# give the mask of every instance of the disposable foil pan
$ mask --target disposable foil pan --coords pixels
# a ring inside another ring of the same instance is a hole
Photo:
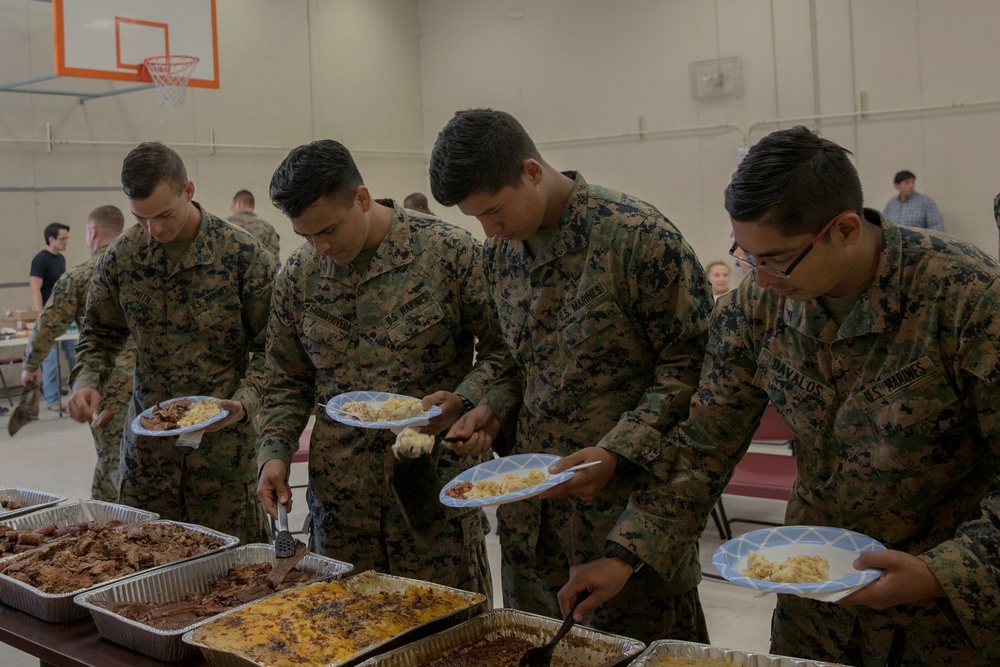
[[[114,520],[127,524],[158,519],[158,514],[123,505],[94,500],[86,500],[41,510],[8,521],[0,515],[0,523],[18,531],[32,531],[52,523],[56,524],[59,528],[85,522],[90,520],[84,511],[85,506],[95,521],[105,523]],[[0,554],[0,562],[13,557],[18,554]]]
[[[116,578],[91,587],[65,593],[53,594],[47,593],[7,575],[0,573],[0,601],[6,604],[47,622],[67,622],[87,617],[88,611],[74,603],[73,598],[80,593],[101,588],[136,575],[131,574]],[[164,520],[149,521],[150,524],[176,524],[196,532],[211,536],[222,542],[222,546],[190,557],[144,570],[146,572],[157,570],[167,566],[189,561],[228,549],[238,544],[238,538],[197,525]],[[9,565],[10,561],[5,561],[2,565]]]
[[[703,644],[676,640],[658,640],[651,643],[649,647],[632,663],[630,667],[655,667],[658,663],[658,659],[664,657],[713,658],[724,658],[741,667],[846,667],[839,663],[823,662],[797,658],[742,651]]]
[[[398,577],[371,571],[366,571],[343,582],[348,590],[362,594],[373,594],[384,591],[394,592],[413,587],[425,587],[458,595],[465,601],[464,605],[442,616],[411,628],[399,634],[365,648],[344,661],[331,663],[324,667],[347,667],[375,654],[382,653],[463,622],[482,611],[485,601],[485,596],[428,582]],[[214,649],[194,639],[194,631],[187,631],[183,637],[183,642],[199,647],[209,665],[213,667],[267,667],[236,653]],[[260,601],[249,604],[246,608],[251,608]]]
[[[434,635],[363,662],[359,667],[419,667],[439,658],[460,647],[482,640],[512,637],[526,640],[539,647],[553,638],[562,621],[511,609],[497,609]],[[627,664],[645,648],[645,644],[637,640],[576,625],[558,645],[553,655],[553,664],[562,667],[610,667]]]
[[[10,510],[0,510],[0,523],[6,523],[7,519],[22,516],[60,503],[66,500],[66,497],[39,491],[21,488],[4,487],[0,489],[0,499],[7,501],[15,501],[23,505],[22,509]]]
[[[198,656],[198,649],[182,642],[184,633],[208,621],[246,606],[242,605],[175,630],[158,629],[115,613],[94,603],[145,602],[168,603],[182,599],[192,593],[208,593],[213,583],[225,576],[230,568],[252,564],[275,562],[274,547],[269,544],[249,544],[189,562],[166,566],[156,571],[134,575],[115,584],[75,595],[75,603],[90,611],[99,632],[106,639],[162,661],[178,661]],[[299,571],[313,574],[309,582],[328,579],[338,579],[352,570],[353,565],[314,554],[308,554],[296,565]]]

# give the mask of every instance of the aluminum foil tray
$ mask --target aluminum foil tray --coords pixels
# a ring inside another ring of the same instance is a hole
[[[95,604],[99,602],[146,602],[169,603],[196,592],[207,593],[214,582],[224,577],[230,568],[250,564],[275,562],[273,544],[249,544],[185,563],[169,565],[155,571],[134,575],[115,584],[76,595],[75,602],[90,611],[99,632],[104,638],[161,661],[178,661],[198,656],[198,649],[182,642],[183,633],[223,614],[209,617],[177,630],[158,629],[122,616]],[[309,581],[339,579],[354,568],[350,564],[310,553],[301,560],[296,569],[315,575]],[[222,613],[230,613],[247,605],[242,605]]]
[[[490,640],[502,637],[514,637],[527,640],[536,646],[541,646],[552,638],[561,625],[561,621],[512,609],[496,609],[432,636],[365,661],[358,667],[419,667],[460,647],[483,639]],[[553,667],[610,667],[627,664],[645,648],[645,644],[637,640],[580,626],[574,626],[566,637],[558,644],[553,656]]]
[[[52,523],[60,527],[90,521],[82,508],[85,506],[95,521],[103,523],[115,520],[128,524],[158,519],[158,514],[123,505],[94,500],[87,500],[37,511],[8,521],[0,514],[0,524],[6,525],[19,531],[32,531]],[[0,554],[0,562],[13,557],[18,554]]]
[[[343,581],[345,585],[351,591],[363,594],[372,594],[384,591],[394,592],[417,586],[456,594],[464,599],[467,605],[442,616],[412,628],[386,640],[372,645],[345,661],[330,663],[324,667],[346,667],[357,664],[365,658],[393,649],[461,623],[482,612],[486,599],[482,594],[451,588],[433,583],[367,571]],[[208,664],[213,667],[268,667],[238,654],[208,647],[193,638],[194,631],[187,631],[182,638],[184,642],[200,648]],[[252,607],[256,602],[246,606]]]
[[[0,499],[8,501],[15,501],[26,506],[16,510],[0,510],[0,522],[4,522],[8,519],[25,515],[60,503],[66,500],[66,497],[39,491],[21,488],[4,487],[0,489]]]
[[[741,667],[846,667],[841,664],[742,651],[677,640],[659,640],[651,643],[649,647],[632,663],[630,667],[657,667],[659,658],[667,656],[697,658],[724,658]]]
[[[66,593],[54,594],[47,593],[7,575],[0,574],[0,601],[44,621],[51,622],[67,622],[87,617],[88,611],[75,604],[73,600],[76,595],[83,592],[98,589],[137,575],[131,574],[107,581],[95,586]],[[190,530],[214,537],[222,541],[224,546],[194,556],[144,570],[148,572],[196,559],[234,547],[239,543],[238,538],[197,525],[164,520],[156,520],[148,523],[155,524],[169,523],[180,525]],[[9,563],[6,560],[0,568]]]

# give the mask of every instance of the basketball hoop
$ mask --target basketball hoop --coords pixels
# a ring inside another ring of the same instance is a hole
[[[185,95],[189,80],[200,59],[196,57],[177,55],[165,55],[146,58],[139,69],[138,76],[140,80],[153,82],[156,87],[157,95],[157,103],[161,110],[167,107],[176,107],[185,104]]]

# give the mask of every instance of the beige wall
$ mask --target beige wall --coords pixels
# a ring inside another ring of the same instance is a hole
[[[20,192],[0,191],[0,283],[27,282],[31,256],[43,247],[42,230],[51,221],[62,221],[72,226],[67,261],[71,265],[87,257],[82,228],[90,209],[110,202],[129,212],[118,181],[122,157],[139,141],[161,140],[178,148],[196,186],[196,199],[216,215],[227,216],[232,195],[240,188],[248,188],[257,196],[257,212],[279,228],[284,256],[300,244],[286,219],[269,204],[267,192],[272,171],[293,146],[318,138],[336,138],[353,150],[362,173],[376,196],[401,198],[426,183],[416,0],[217,0],[221,89],[188,89],[186,106],[159,113],[152,89],[79,103],[77,97],[0,93],[0,188],[25,188]],[[0,0],[0,84],[53,73],[52,4],[35,0]],[[93,93],[135,85],[63,77],[33,88]],[[54,139],[122,142],[118,145],[55,145],[50,153],[43,144],[23,143],[24,139],[44,139],[50,122]],[[27,289],[0,289],[0,306],[31,303]],[[209,143],[214,130],[215,143],[252,145],[245,149],[178,145]],[[107,188],[102,191],[51,192],[45,188]]]
[[[178,145],[197,188],[197,199],[216,214],[226,215],[232,193],[245,186],[257,195],[260,213],[279,227],[285,255],[298,244],[288,223],[266,201],[270,174],[290,147],[316,138],[335,137],[352,149],[375,196],[401,197],[417,188],[427,192],[426,155],[439,129],[456,109],[487,105],[509,110],[521,119],[554,166],[580,169],[589,180],[631,192],[656,204],[685,232],[704,261],[725,255],[729,230],[721,193],[737,163],[737,149],[778,126],[758,120],[856,112],[864,90],[870,111],[1000,99],[1000,68],[996,68],[1000,4],[989,0],[963,0],[960,11],[948,0],[320,0],[218,0],[221,89],[189,89],[187,106],[159,113],[152,90],[81,102],[72,97],[0,93],[0,188],[25,188],[21,192],[0,191],[0,283],[26,282],[29,259],[41,246],[43,226],[56,219],[73,225],[68,262],[83,260],[82,224],[89,209],[106,202],[128,207],[117,186],[121,159],[138,141],[159,139],[171,144],[217,143],[251,145],[244,149]],[[949,231],[996,253],[997,237],[991,214],[992,197],[1000,188],[994,156],[1000,140],[1000,104],[954,110],[899,113],[814,121],[826,135],[854,150],[870,205],[880,209],[892,194],[892,173],[905,167],[917,173],[917,187],[938,201]],[[0,0],[0,83],[52,73],[51,4],[34,0]],[[739,55],[744,64],[745,94],[738,100],[698,103],[688,94],[688,65],[691,61]],[[62,78],[40,87],[96,93],[129,84]],[[47,122],[56,140],[122,142],[117,145],[42,145],[22,141],[45,139]],[[0,306],[28,302],[26,290],[0,290]],[[441,215],[482,234],[474,220],[432,204]],[[637,139],[640,115],[647,130],[697,128]],[[582,141],[585,136],[632,133],[619,140]],[[58,192],[51,188],[107,188],[102,191]]]
[[[657,205],[683,230],[704,262],[725,255],[730,230],[721,195],[737,163],[737,150],[748,136],[751,144],[779,125],[752,126],[759,120],[857,111],[860,92],[866,90],[869,110],[1000,99],[1000,70],[997,66],[1000,3],[978,0],[956,3],[945,0],[620,0],[497,0],[486,2],[424,0],[420,3],[421,49],[427,146],[455,110],[486,105],[510,111],[522,121],[550,162],[561,169],[579,168],[590,181],[628,191]],[[996,156],[1000,138],[1000,104],[972,109],[901,113],[857,119],[806,121],[854,152],[870,206],[881,209],[893,193],[892,175],[904,167],[917,173],[917,188],[938,201],[949,232],[997,253],[997,231],[992,218],[992,198],[1000,188]],[[743,59],[745,95],[738,100],[698,103],[688,93],[689,62],[737,55]],[[550,140],[637,132],[641,115],[648,130],[728,124],[736,129],[704,129],[650,138],[544,144]]]

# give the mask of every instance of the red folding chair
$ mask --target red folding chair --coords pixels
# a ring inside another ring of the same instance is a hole
[[[724,494],[763,498],[787,501],[797,474],[795,453],[778,453],[747,452],[738,464]],[[769,402],[751,443],[792,447],[794,436],[773,407]],[[731,524],[739,522],[766,525],[782,525],[750,518],[728,518],[721,497],[711,514],[722,539],[732,539]]]

